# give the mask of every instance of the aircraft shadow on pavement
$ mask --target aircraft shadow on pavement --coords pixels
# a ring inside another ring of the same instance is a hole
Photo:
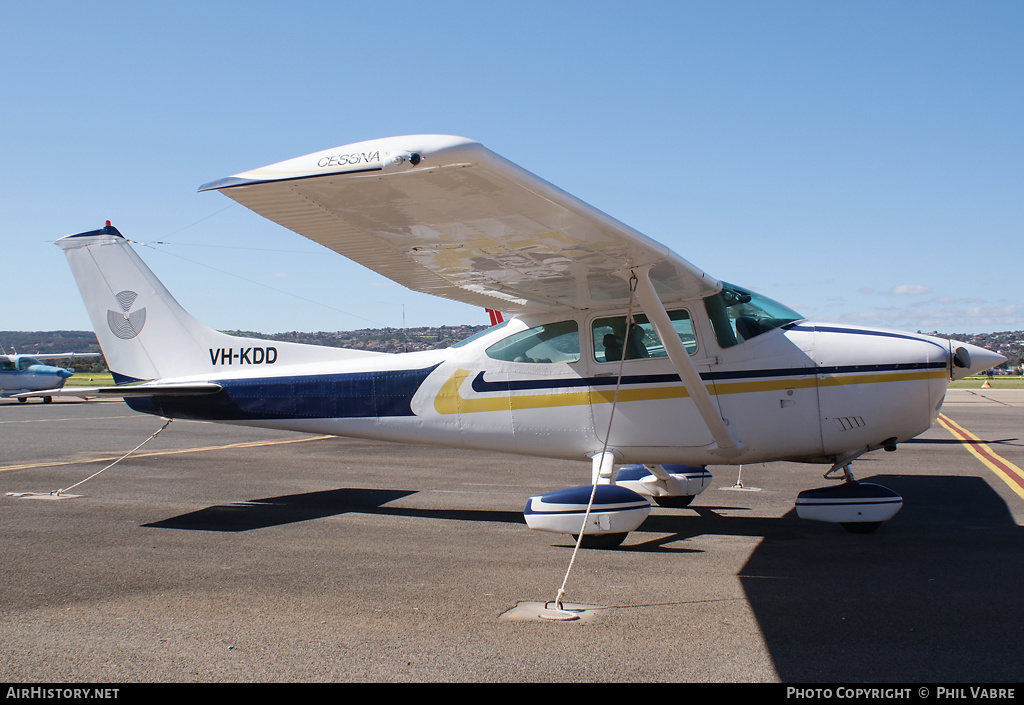
[[[415,494],[413,490],[342,488],[333,490],[258,499],[233,504],[212,506],[190,513],[142,525],[146,527],[206,531],[241,532],[355,512],[429,518],[508,523],[525,523],[522,514],[515,512],[468,510],[432,510],[383,506],[388,503]]]
[[[923,444],[967,446],[970,444],[957,438],[943,439],[922,439],[918,438],[905,441],[900,445]],[[979,440],[980,443],[991,446],[1019,446],[1023,445],[1020,438],[1005,438],[1007,439],[987,440]]]
[[[835,525],[799,520],[792,511],[766,528],[757,519],[754,533],[765,536],[738,575],[781,680],[788,682],[1019,682],[1024,649],[1016,606],[1024,579],[1024,535],[1001,497],[981,477],[879,476],[870,479],[898,491],[905,498],[901,512],[872,535],[853,535]],[[714,531],[731,525],[737,534],[750,519],[715,521]]]
[[[791,511],[781,517],[735,516],[743,507],[694,506],[677,514],[653,513],[631,538],[650,537],[617,550],[683,556],[695,551],[677,543],[699,535],[752,536],[761,540],[737,575],[780,678],[786,682],[1019,682],[1024,651],[1016,608],[1024,578],[1024,535],[1001,498],[983,478],[939,476],[876,476],[869,479],[896,490],[905,497],[902,511],[871,535],[850,534],[837,525],[801,520]],[[385,506],[416,493],[410,490],[346,488],[283,496],[207,508],[145,525],[149,527],[209,531],[239,532],[353,512],[476,522],[525,523],[521,513],[509,511],[447,510]]]

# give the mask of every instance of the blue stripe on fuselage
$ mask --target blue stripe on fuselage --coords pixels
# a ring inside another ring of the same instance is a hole
[[[765,379],[785,377],[806,377],[822,374],[833,375],[867,373],[915,371],[946,368],[946,361],[901,363],[789,368],[743,370],[706,373],[699,373],[704,382]],[[473,392],[482,393],[612,386],[620,383],[616,376],[592,377],[569,377],[490,381],[485,379],[485,372],[479,372],[471,382]],[[670,383],[677,384],[681,382],[680,377],[674,373],[623,376],[621,385],[646,385]]]
[[[216,394],[191,397],[164,396],[125,398],[126,403],[136,411],[176,418],[228,421],[318,418],[366,418],[414,416],[411,406],[412,397],[426,378],[438,365],[423,369],[245,379],[212,380],[224,388]]]

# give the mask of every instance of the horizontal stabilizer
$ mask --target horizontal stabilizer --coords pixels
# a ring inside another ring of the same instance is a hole
[[[75,387],[36,391],[15,395],[16,398],[43,397],[108,397],[115,398],[157,396],[195,396],[213,394],[221,390],[223,386],[213,383],[158,383],[154,382],[134,384],[97,387]]]
[[[46,354],[32,353],[22,355],[25,357],[30,357],[36,360],[50,360],[65,359],[72,360],[76,358],[93,357],[99,357],[102,353],[97,353],[50,353]],[[8,355],[6,356],[1,356],[9,359],[13,356]]]

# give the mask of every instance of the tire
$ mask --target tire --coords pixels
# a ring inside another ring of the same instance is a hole
[[[685,496],[659,496],[653,497],[654,500],[659,506],[669,508],[684,508],[689,506],[695,497],[694,495],[689,495]]]
[[[586,535],[583,536],[579,546],[583,548],[604,550],[616,548],[624,541],[629,533],[608,533],[610,534]],[[579,540],[579,535],[573,535],[573,540]]]

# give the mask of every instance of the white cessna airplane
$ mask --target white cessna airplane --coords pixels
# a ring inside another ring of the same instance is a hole
[[[861,454],[881,448],[889,450],[927,430],[938,415],[949,380],[979,372],[1005,359],[980,347],[922,335],[814,322],[762,295],[715,279],[656,242],[466,138],[422,135],[381,139],[329,149],[206,184],[252,210],[411,289],[506,313],[511,318],[443,351],[385,354],[234,337],[209,329],[185,312],[113,226],[58,239],[68,259],[117,386],[89,392],[124,396],[133,409],[158,415],[342,436],[434,444],[591,462],[591,484],[529,498],[525,512],[530,528],[581,535],[588,546],[615,546],[644,520],[653,501],[664,506],[684,506],[709,483],[708,465],[787,461],[829,464],[842,482],[798,497],[800,515],[867,532],[897,512],[903,500],[889,489],[854,480],[848,465]]]

